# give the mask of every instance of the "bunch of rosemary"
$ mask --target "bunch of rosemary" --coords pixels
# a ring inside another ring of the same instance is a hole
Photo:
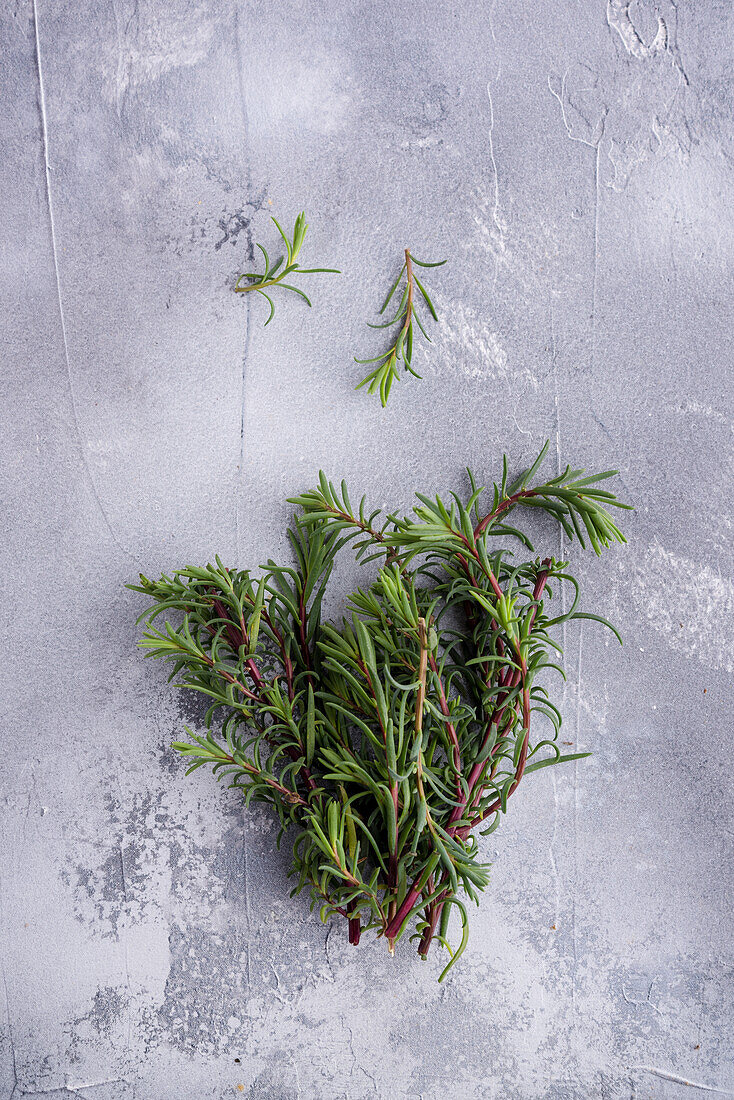
[[[245,796],[272,805],[283,830],[294,827],[294,895],[308,887],[324,921],[336,915],[345,918],[353,945],[368,928],[385,938],[390,949],[413,926],[423,958],[436,938],[450,953],[443,976],[465,948],[468,931],[466,899],[476,901],[489,882],[489,868],[482,862],[475,831],[495,829],[523,775],[588,753],[561,754],[557,741],[561,716],[538,677],[547,669],[560,670],[553,633],[565,620],[601,617],[577,610],[578,585],[560,560],[536,557],[527,536],[508,520],[520,508],[540,508],[558,521],[568,537],[599,550],[624,539],[607,509],[628,507],[599,485],[615,472],[587,476],[571,468],[545,482],[535,480],[548,444],[534,464],[510,485],[506,467],[489,503],[472,477],[469,500],[419,497],[413,517],[368,513],[363,502],[353,509],[345,484],[338,491],[322,474],[318,488],[290,501],[300,509],[289,532],[295,564],[283,567],[269,560],[259,577],[217,563],[129,586],[152,600],[141,645],[148,655],[173,662],[171,678],[211,699],[204,732],[174,746],[198,768],[207,763]],[[351,594],[349,616],[337,625],[322,621],[321,605],[336,555],[350,542],[359,560],[380,562],[375,581]],[[552,594],[565,582],[575,593],[565,614],[550,611]],[[446,935],[452,908],[461,916],[462,936],[457,949],[450,948]],[[509,539],[528,552],[529,561],[516,561],[505,544]],[[541,734],[530,733],[534,712],[549,720]],[[159,619],[178,612],[176,624]]]

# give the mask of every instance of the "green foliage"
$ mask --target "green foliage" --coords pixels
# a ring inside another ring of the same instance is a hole
[[[571,468],[545,482],[535,478],[548,444],[532,467],[510,485],[506,464],[489,503],[471,475],[468,499],[419,496],[412,518],[353,507],[345,484],[337,488],[322,474],[317,488],[290,501],[300,509],[289,532],[294,564],[283,567],[269,560],[257,577],[216,563],[129,586],[151,600],[141,645],[148,655],[172,663],[171,680],[210,699],[204,730],[175,745],[195,769],[208,764],[249,800],[269,803],[284,830],[294,831],[294,895],[307,888],[324,921],[337,915],[347,920],[352,944],[366,928],[385,938],[390,949],[411,928],[424,958],[434,937],[450,954],[446,972],[465,947],[468,931],[466,900],[476,901],[490,879],[475,834],[496,829],[523,775],[589,754],[561,752],[558,739],[562,716],[549,694],[547,672],[560,672],[558,628],[569,620],[600,617],[578,610],[579,587],[561,560],[536,557],[527,536],[508,521],[519,508],[540,508],[560,524],[570,540],[588,541],[595,551],[624,540],[608,509],[629,507],[601,486],[614,472],[589,476]],[[336,555],[349,544],[360,561],[377,561],[376,578],[351,594],[347,616],[336,625],[322,621],[321,606]],[[461,943],[452,950],[447,938],[449,912],[455,908],[461,918]],[[573,592],[566,611],[556,610],[558,589],[566,583]],[[508,539],[527,551],[528,560],[517,561],[507,547]]]
[[[431,342],[416,309],[415,293],[416,287],[434,321],[438,319],[433,302],[423,284],[415,273],[413,265],[428,268],[443,266],[447,261],[431,263],[417,260],[406,248],[404,262],[398,277],[393,284],[379,313],[384,313],[405,276],[405,284],[396,313],[390,321],[368,326],[373,328],[386,329],[399,325],[396,338],[387,351],[372,359],[354,359],[359,364],[377,364],[358,385],[357,389],[367,386],[368,394],[379,392],[382,406],[386,405],[394,379],[400,378],[400,362],[405,370],[420,379],[412,364],[414,332],[414,321],[428,342]]]
[[[293,230],[292,239],[288,238],[275,218],[271,218],[285,244],[286,255],[280,257],[272,266],[266,249],[260,244],[255,245],[263,255],[265,266],[264,274],[248,273],[240,275],[234,288],[237,293],[246,293],[252,291],[262,295],[269,302],[270,310],[265,326],[269,324],[275,312],[275,307],[271,297],[265,292],[266,288],[279,287],[293,292],[305,300],[310,307],[312,303],[304,291],[288,282],[284,281],[288,276],[298,276],[322,273],[340,273],[338,269],[320,268],[304,269],[297,261],[309,225],[305,221],[305,211],[297,216]],[[240,285],[242,279],[252,279],[250,284]]]

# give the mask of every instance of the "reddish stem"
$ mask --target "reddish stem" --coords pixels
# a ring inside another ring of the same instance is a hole
[[[442,680],[439,674],[438,665],[432,653],[428,658],[431,670],[435,674],[438,687],[440,710],[447,719],[446,728],[452,747],[452,752],[457,798],[461,799],[462,795],[461,774],[462,768],[459,742],[455,726],[450,720],[450,711]]]
[[[528,689],[524,687],[522,694],[523,724],[524,734],[520,757],[513,782],[508,792],[508,798],[514,793],[522,778],[526,764],[529,740],[530,706]],[[474,806],[482,796],[482,786],[473,794],[473,788],[486,764],[486,760],[474,765],[468,781],[469,799],[460,798],[460,804],[453,811],[450,820],[450,826],[461,818],[468,802]],[[443,898],[437,898],[430,908],[429,917],[429,927],[425,930],[419,946],[419,953],[425,955],[435,932],[444,904]],[[547,583],[551,562],[549,558],[542,562],[543,568],[536,579],[533,592],[533,600],[537,602],[531,614],[530,625],[531,630],[537,616],[538,603]],[[501,799],[497,799],[477,819],[457,830],[450,828],[446,831],[465,841],[470,831],[501,807]],[[398,929],[417,900],[416,881],[394,919],[393,926],[400,919]],[[524,660],[520,670],[513,670],[502,687],[515,688],[521,677],[524,681],[526,669]],[[507,705],[503,703],[498,713],[497,706],[492,714],[482,746],[486,745],[493,724],[500,722]],[[395,935],[391,924],[385,933]],[[411,905],[405,905],[412,894]]]
[[[361,935],[361,921],[359,915],[355,916],[349,916],[348,922],[349,932],[349,944],[356,946],[359,944]],[[350,914],[354,912],[356,901],[351,901],[347,907],[347,913]]]
[[[408,891],[402,903],[396,912],[394,916],[387,925],[384,934],[388,940],[394,940],[399,933],[404,921],[413,908],[421,893],[420,880],[420,876],[413,884]]]
[[[218,600],[214,598],[212,605],[217,617],[227,622],[225,634],[234,652],[238,654],[241,646],[249,647],[249,636],[243,621],[241,620],[239,626],[230,617],[227,612],[227,608]],[[260,697],[267,686],[253,657],[246,659],[245,666]],[[293,699],[292,674],[292,664],[286,656],[284,648],[281,643],[281,649],[284,655],[284,661],[290,699]],[[310,791],[316,790],[317,786],[307,766],[303,765],[300,772],[304,782]],[[293,761],[303,754],[293,746],[289,746],[286,751]],[[248,696],[255,701],[261,701],[253,693],[245,691]],[[226,679],[231,679],[227,674],[223,673]]]
[[[440,912],[437,903],[439,899],[436,899],[429,905],[427,913],[427,920],[428,926],[424,931],[419,945],[418,952],[422,957],[426,957],[436,929]],[[434,880],[432,875],[427,880],[425,893],[430,896],[434,889]]]
[[[500,504],[495,511],[487,514],[477,525],[474,530],[474,537],[477,538],[482,534],[494,519],[498,518],[501,513],[509,508],[524,497],[535,495],[535,491],[531,489],[529,490],[521,490],[509,497]]]

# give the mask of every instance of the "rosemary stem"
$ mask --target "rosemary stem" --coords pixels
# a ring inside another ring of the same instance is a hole
[[[412,260],[409,249],[405,248],[405,267],[408,292],[407,296],[405,320],[403,330],[406,334],[412,322],[413,305],[414,295],[414,284]]]

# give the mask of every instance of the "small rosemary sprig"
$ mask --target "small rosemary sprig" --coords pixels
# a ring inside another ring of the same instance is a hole
[[[389,349],[377,357],[366,359],[354,359],[359,364],[379,364],[358,384],[357,389],[367,386],[368,393],[372,394],[379,391],[382,407],[386,405],[393,382],[399,375],[399,361],[403,363],[403,368],[418,378],[422,377],[412,368],[413,342],[413,323],[414,321],[427,341],[431,342],[416,310],[415,303],[415,287],[420,292],[433,319],[438,320],[432,300],[413,269],[413,264],[426,268],[443,266],[447,261],[433,263],[421,261],[412,255],[409,249],[405,249],[405,259],[398,277],[392,286],[379,313],[383,314],[405,274],[405,285],[398,309],[394,317],[388,322],[368,325],[373,328],[390,328],[399,323],[397,338]]]
[[[548,672],[559,671],[559,629],[574,619],[606,620],[578,609],[579,586],[562,560],[538,556],[514,520],[526,508],[540,508],[561,526],[569,541],[589,542],[596,552],[625,540],[610,512],[626,506],[602,485],[613,472],[589,476],[570,467],[548,480],[536,477],[547,443],[536,462],[512,483],[506,467],[488,499],[470,474],[468,495],[447,500],[420,495],[412,516],[384,515],[351,504],[345,483],[338,489],[322,474],[317,487],[290,501],[301,510],[289,532],[294,561],[285,567],[268,560],[259,576],[217,563],[130,585],[154,605],[142,615],[146,628],[141,645],[149,656],[169,661],[179,685],[206,695],[209,705],[203,729],[174,746],[195,769],[207,763],[245,799],[268,803],[284,830],[294,829],[294,895],[307,888],[323,919],[344,918],[352,945],[369,928],[385,940],[389,950],[411,930],[423,958],[434,941],[450,953],[442,978],[464,949],[468,933],[467,900],[477,901],[490,879],[476,834],[495,830],[523,778],[589,753],[563,750],[558,740],[562,716],[549,691]],[[358,561],[379,561],[375,579],[351,593],[348,618],[332,624],[321,620],[322,602],[337,554],[351,542]],[[461,918],[461,943],[449,947],[448,924],[452,911]],[[569,601],[558,599],[559,588],[569,585]],[[515,558],[508,542],[529,553]]]
[[[289,275],[308,275],[320,273],[341,273],[338,269],[322,268],[304,269],[296,262],[305,238],[308,227],[303,211],[296,218],[291,241],[287,236],[276,219],[271,218],[284,242],[286,249],[286,257],[281,257],[271,266],[269,256],[263,245],[257,243],[256,247],[262,252],[266,268],[264,273],[246,273],[239,276],[234,289],[239,293],[254,291],[266,298],[269,303],[270,310],[265,326],[269,324],[275,312],[275,307],[270,296],[265,293],[265,288],[278,287],[292,291],[304,299],[310,307],[312,304],[309,298],[301,289],[284,281]],[[254,280],[249,285],[240,286],[241,279],[249,279]]]

